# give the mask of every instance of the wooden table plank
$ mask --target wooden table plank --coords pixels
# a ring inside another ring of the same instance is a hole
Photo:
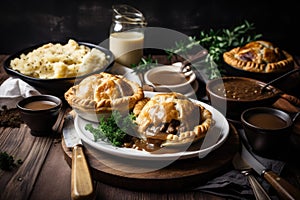
[[[7,136],[5,142],[6,143],[2,143],[1,151],[5,151],[9,154],[14,156],[14,158],[20,159],[24,162],[18,168],[10,173],[3,173],[3,177],[8,176],[8,177],[3,179],[7,180],[7,182],[2,181],[2,177],[1,176],[0,191],[1,196],[0,199],[27,199],[30,195],[33,188],[36,180],[40,172],[47,157],[47,154],[52,144],[52,139],[47,137],[35,137],[30,134],[30,130],[26,125],[22,124],[20,130],[8,128],[3,129],[1,136]]]
[[[165,199],[172,200],[200,200],[198,199],[205,200],[224,200],[225,198],[220,197],[213,195],[212,195],[197,191],[165,192],[151,192],[135,191],[114,187],[104,184],[100,182],[97,182],[96,186],[95,184],[95,189],[97,192],[95,195],[95,199],[108,200],[132,199],[141,200],[167,200]]]
[[[34,200],[39,200],[44,199],[46,195],[48,199],[54,199],[52,200],[61,199],[66,200],[71,199],[70,185],[71,181],[71,172],[70,168],[64,158],[64,154],[61,147],[61,139],[55,139],[45,161],[43,168],[37,180],[34,188],[29,199]]]

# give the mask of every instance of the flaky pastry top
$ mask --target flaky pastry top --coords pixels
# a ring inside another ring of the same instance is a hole
[[[82,80],[79,84],[75,85],[68,90],[64,95],[67,102],[74,108],[78,109],[82,111],[88,111],[105,112],[114,110],[129,110],[133,108],[136,102],[144,97],[143,91],[139,84],[129,80],[120,75],[115,75],[104,72],[99,73],[91,75]]]
[[[204,107],[193,102],[185,96],[179,93],[172,92],[170,93],[157,94],[151,98],[145,98],[137,103],[133,111],[136,116],[136,122],[138,125],[138,131],[145,139],[149,138],[162,140],[162,146],[178,145],[187,143],[194,142],[204,137],[211,125],[212,121],[212,113]]]
[[[269,73],[278,72],[284,72],[289,70],[294,67],[294,62],[293,58],[290,54],[274,45],[273,43],[267,41],[260,40],[256,41],[250,42],[244,46],[240,47],[233,48],[233,49],[223,54],[223,58],[226,63],[234,67],[253,72]]]

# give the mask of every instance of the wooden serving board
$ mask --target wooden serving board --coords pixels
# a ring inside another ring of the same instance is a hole
[[[139,161],[117,157],[103,153],[95,155],[92,150],[85,148],[85,152],[92,175],[93,179],[101,182],[107,184],[114,186],[132,190],[155,191],[165,191],[189,189],[203,184],[214,177],[229,169],[231,165],[231,161],[234,155],[238,151],[239,145],[239,138],[236,128],[230,123],[230,132],[229,136],[222,146],[211,152],[205,157],[200,159],[197,157],[177,160],[165,166],[160,169],[152,168],[152,164],[156,162],[153,166],[157,167],[156,163],[163,164],[164,161]],[[64,139],[62,139],[62,145],[67,163],[71,166],[72,158],[72,150],[66,147]]]

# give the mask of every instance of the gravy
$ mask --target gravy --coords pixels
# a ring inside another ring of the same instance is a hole
[[[263,86],[260,85],[254,82],[248,81],[246,80],[235,79],[231,80],[225,81],[215,85],[212,89],[217,95],[222,96],[228,98],[239,100],[252,100],[261,99],[269,97],[274,96],[274,93],[271,91],[261,92],[263,87]]]
[[[171,71],[159,71],[159,72],[151,74],[149,77],[149,79],[153,84],[157,86],[164,85],[175,85],[182,84],[188,81],[188,80],[182,73]]]
[[[127,145],[123,145],[128,148],[132,148],[137,150],[151,152],[149,153],[155,154],[174,153],[181,152],[187,150],[185,145],[180,146],[168,146],[162,147],[161,145],[163,141],[164,140],[154,139],[149,139],[148,137],[147,141],[137,138],[133,138],[133,141],[130,143],[125,144]],[[199,146],[196,147],[199,149]]]
[[[55,107],[56,105],[57,107],[57,104],[51,101],[43,100],[39,100],[41,101],[35,101],[25,104],[24,107],[28,109],[37,110],[44,110]]]
[[[265,129],[270,129],[274,130],[275,129],[279,129],[283,128],[287,126],[287,124],[284,120],[277,116],[269,113],[257,113],[248,117],[247,121],[251,124],[258,127]]]

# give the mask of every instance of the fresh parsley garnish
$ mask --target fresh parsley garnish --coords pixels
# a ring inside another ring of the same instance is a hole
[[[22,164],[23,162],[22,160],[18,159],[16,163],[15,160],[13,156],[8,154],[7,152],[0,152],[0,167],[2,170],[9,171],[11,170],[15,167]]]
[[[151,55],[147,55],[149,56],[145,58],[143,56],[138,64],[132,64],[131,66],[134,72],[139,73],[143,73],[159,65],[157,60],[154,60]]]
[[[99,121],[99,126],[95,127],[91,124],[86,124],[85,129],[89,131],[93,134],[94,138],[94,141],[98,141],[99,139],[101,140],[110,142],[113,146],[122,147],[125,142],[129,142],[131,140],[132,136],[135,136],[136,130],[136,125],[134,122],[135,116],[131,113],[123,115],[118,111],[113,111],[111,116],[107,118],[102,117]]]

